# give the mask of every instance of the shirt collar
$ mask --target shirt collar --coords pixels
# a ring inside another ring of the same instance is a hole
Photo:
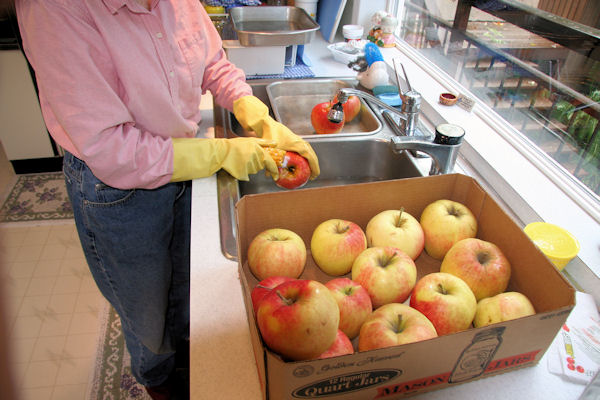
[[[112,14],[116,14],[120,8],[125,7],[123,6],[128,6],[128,1],[135,1],[133,0],[102,0],[107,8],[109,9]],[[161,0],[153,0],[152,3],[152,7],[153,7]]]
[[[126,5],[126,0],[102,0],[107,8],[109,9],[112,14],[116,14],[118,10],[118,9]]]

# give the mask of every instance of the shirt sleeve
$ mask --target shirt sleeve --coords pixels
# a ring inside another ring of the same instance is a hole
[[[215,99],[216,103],[233,112],[233,102],[239,98],[248,95],[252,95],[252,89],[246,82],[244,72],[233,64],[228,60],[222,46],[222,41],[208,14],[203,9],[200,16],[204,20],[203,25],[208,27],[206,31],[208,47],[207,52],[206,66],[204,71],[202,88],[204,92],[210,91]]]
[[[25,52],[35,71],[44,117],[57,123],[48,127],[53,136],[62,134],[75,152],[77,156],[82,158],[98,178],[109,185],[118,188],[155,188],[169,182],[172,174],[173,152],[170,138],[139,128],[121,98],[122,92],[118,76],[102,39],[82,5],[76,6],[74,1],[67,6],[51,0],[17,1],[17,13]]]

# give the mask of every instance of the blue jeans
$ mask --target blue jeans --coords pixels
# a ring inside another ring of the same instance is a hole
[[[162,384],[174,369],[176,345],[189,339],[189,265],[191,198],[191,182],[171,183],[153,190],[132,189],[124,190],[113,188],[98,180],[83,161],[68,153],[64,157],[63,167],[68,193],[73,206],[75,221],[83,249],[91,272],[101,292],[119,314],[127,347],[131,357],[132,373],[141,385],[152,387]]]

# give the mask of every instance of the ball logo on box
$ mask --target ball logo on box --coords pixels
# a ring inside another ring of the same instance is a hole
[[[360,390],[369,387],[385,383],[390,381],[396,377],[402,374],[401,370],[390,369],[388,370],[380,370],[362,371],[358,373],[349,374],[332,377],[315,382],[297,389],[292,394],[294,398],[313,398],[326,397],[335,394],[347,393]]]
[[[505,326],[482,331],[475,335],[470,345],[464,349],[455,366],[452,372],[448,382],[453,383],[465,381],[476,377],[484,373],[487,367],[492,360],[495,354],[502,342],[502,334],[505,329]]]

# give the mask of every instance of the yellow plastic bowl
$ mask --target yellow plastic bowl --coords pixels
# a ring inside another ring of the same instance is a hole
[[[578,240],[568,231],[558,226],[544,222],[534,222],[529,224],[524,228],[524,232],[529,236],[536,245],[550,260],[560,271],[567,265],[567,263],[571,260],[578,254],[580,247]]]

